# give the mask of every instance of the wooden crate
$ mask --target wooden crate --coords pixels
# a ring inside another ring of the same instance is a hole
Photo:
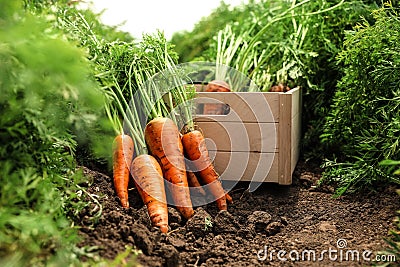
[[[286,185],[292,184],[292,174],[299,158],[299,146],[301,131],[301,88],[295,88],[286,93],[268,92],[226,92],[222,93],[210,92],[198,92],[196,99],[198,107],[205,104],[216,103],[224,103],[229,106],[229,112],[225,115],[203,115],[199,114],[195,116],[196,123],[201,129],[207,140],[207,146],[214,161],[214,165],[222,180],[241,181],[270,182]]]

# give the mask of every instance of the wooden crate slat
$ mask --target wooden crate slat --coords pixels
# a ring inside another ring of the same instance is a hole
[[[279,111],[280,115],[280,120],[278,128],[278,132],[279,152],[278,156],[279,160],[279,183],[284,184],[291,184],[291,157],[292,135],[291,137],[292,129],[291,121],[292,115],[292,94],[280,94],[280,107]]]
[[[196,114],[195,116],[197,121],[201,121],[203,118],[212,119],[216,121],[231,121],[235,122],[239,121],[244,122],[279,122],[279,94],[271,94],[256,92],[231,92],[227,93],[221,92],[198,92],[195,101],[196,105],[208,103],[209,104],[225,104],[229,105],[230,111],[227,115],[208,115]]]
[[[301,129],[301,114],[299,113],[298,112],[296,116],[292,118],[292,122],[291,143],[291,172],[292,174],[297,164],[300,154],[300,149]]]
[[[277,123],[249,123],[227,122],[215,121],[210,120],[206,121],[195,122],[201,129],[205,137],[211,139],[210,141],[215,143],[215,147],[214,149],[222,151],[235,151],[244,152],[248,151],[253,152],[270,152],[274,153],[277,152],[277,142],[276,138],[277,134]]]
[[[266,182],[270,182],[279,183],[278,176],[278,158],[276,153],[265,153],[243,152],[210,151],[210,154],[215,155],[214,163],[216,170],[221,176],[221,180],[234,181],[243,181]]]

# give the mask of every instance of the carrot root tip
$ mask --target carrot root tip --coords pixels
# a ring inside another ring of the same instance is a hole
[[[167,225],[160,225],[159,227],[162,233],[167,233],[168,231],[169,230]]]

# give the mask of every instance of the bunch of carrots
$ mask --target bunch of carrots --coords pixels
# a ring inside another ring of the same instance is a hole
[[[171,194],[174,204],[184,218],[188,219],[192,217],[194,212],[189,186],[195,187],[205,195],[205,191],[200,186],[205,185],[216,200],[217,205],[220,210],[227,210],[227,201],[231,202],[232,198],[225,192],[210,159],[203,135],[200,130],[195,130],[192,118],[190,105],[185,105],[194,94],[190,93],[187,86],[181,85],[179,79],[172,78],[174,90],[166,93],[167,98],[161,89],[162,85],[158,80],[154,78],[154,74],[163,70],[151,67],[157,65],[142,61],[136,61],[129,67],[127,85],[131,99],[129,105],[123,96],[122,89],[116,84],[116,89],[110,93],[113,101],[106,109],[108,115],[114,126],[116,134],[113,147],[113,179],[115,190],[123,208],[129,208],[128,193],[128,186],[131,175],[138,192],[147,208],[150,219],[153,225],[165,233],[168,231],[168,214],[166,192]],[[164,46],[160,45],[153,48],[158,60],[163,60],[168,69],[169,74],[174,74],[175,69],[174,63]],[[180,103],[183,109],[187,122],[183,132],[180,131],[174,109]],[[196,174],[187,169],[187,162],[192,162],[196,170]],[[133,80],[141,85],[137,88],[132,88]],[[124,120],[124,126],[120,120],[121,114]]]

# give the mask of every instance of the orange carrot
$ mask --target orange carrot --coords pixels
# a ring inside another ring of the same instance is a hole
[[[208,92],[231,92],[229,84],[224,81],[220,80],[213,80],[207,84],[205,91]],[[225,114],[225,104],[204,104],[203,110],[203,114],[208,115],[221,115]]]
[[[201,132],[197,130],[193,130],[183,135],[182,141],[184,148],[186,156],[191,160],[195,167],[203,183],[209,185],[209,189],[211,193],[216,199],[217,205],[220,210],[227,210],[226,194],[219,179],[219,175],[215,170],[209,156],[204,137]]]
[[[227,193],[225,194],[226,200],[228,203],[233,203],[233,200],[231,196]]]
[[[158,162],[153,156],[146,154],[141,154],[134,159],[131,166],[132,175],[134,179],[136,187],[143,201],[147,208],[150,219],[153,225],[160,228],[161,232],[166,233],[168,230],[168,211],[162,170]]]
[[[192,171],[193,167],[190,161],[185,160],[186,166],[186,171],[188,183],[189,187],[195,190],[203,197],[207,196],[206,195],[206,193],[204,189],[200,183],[198,178],[195,172]],[[183,135],[181,134],[180,135],[182,140]]]
[[[190,187],[196,190],[200,195],[205,196],[206,194],[206,193],[202,187],[202,186],[198,180],[198,179],[195,173],[191,172],[192,171],[187,171],[187,176],[189,188]]]
[[[224,81],[220,80],[213,80],[208,83],[205,90],[207,92],[231,92],[229,84]]]
[[[115,137],[113,145],[113,180],[115,189],[118,197],[119,197],[121,204],[124,208],[129,208],[128,196],[128,192],[129,174],[130,174],[129,167],[131,163],[133,156],[133,152],[134,146],[132,138],[128,135],[124,134],[120,134]]]
[[[275,85],[271,87],[269,91],[272,92],[285,92],[290,91],[290,88],[288,86],[281,83],[277,84],[279,85]]]
[[[194,212],[190,196],[186,172],[182,143],[179,131],[175,123],[171,119],[158,117],[153,119],[146,125],[145,132],[145,139],[151,154],[158,160],[163,171],[164,178],[170,183],[169,186],[175,205],[182,215],[187,219],[193,216]]]

